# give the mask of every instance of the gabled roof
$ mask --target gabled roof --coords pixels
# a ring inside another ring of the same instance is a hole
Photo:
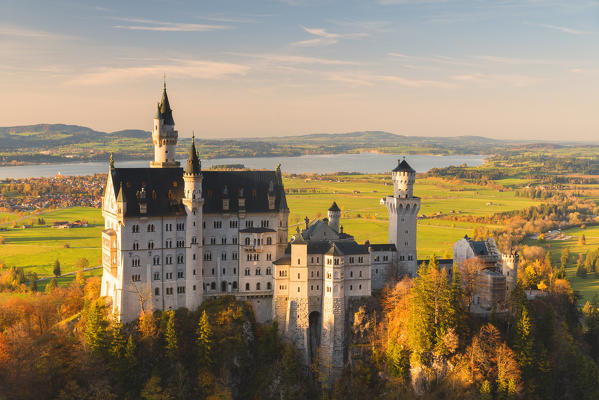
[[[369,254],[368,247],[365,245],[361,245],[354,241],[339,241],[337,242],[333,242],[333,246],[331,248],[326,254],[331,255],[339,256],[344,255]]]
[[[393,172],[404,172],[415,173],[416,171],[407,163],[405,159],[401,160],[398,160],[398,164],[396,168],[391,171]]]
[[[255,212],[271,212],[288,211],[284,189],[281,183],[277,183],[276,171],[202,171],[202,185],[204,200],[203,213],[239,212],[239,197],[242,191],[245,202],[245,211],[250,213]],[[182,202],[184,191],[183,168],[115,168],[110,171],[115,190],[123,184],[125,200],[128,199],[126,217],[140,216],[137,195],[145,185],[147,196],[147,216],[157,216],[186,215]],[[268,192],[270,181],[274,182],[275,204],[274,210],[269,210]],[[225,185],[229,191],[229,210],[223,210],[223,194]]]
[[[284,256],[274,261],[273,262],[274,265],[288,265],[291,263],[291,259],[290,256]]]
[[[114,168],[111,172],[112,181],[115,188],[120,187],[119,197],[122,193],[124,199],[127,203],[125,217],[131,217],[140,216],[139,207],[138,195],[141,191],[142,187],[146,187],[147,199],[147,216],[161,216],[186,215],[183,205],[180,203],[183,197],[184,185],[181,168]]]

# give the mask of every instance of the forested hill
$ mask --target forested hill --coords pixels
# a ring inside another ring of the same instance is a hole
[[[488,154],[525,147],[533,147],[537,150],[552,149],[566,145],[533,142],[497,140],[478,136],[436,137],[421,137],[400,135],[382,131],[362,131],[345,133],[321,133],[296,136],[226,139],[197,139],[197,146],[202,158],[281,156],[295,156],[305,154],[325,154],[376,151],[393,154],[433,154],[437,155],[458,154]],[[0,165],[34,163],[46,163],[72,161],[106,160],[111,151],[121,159],[146,159],[152,151],[151,132],[132,129],[106,133],[82,126],[61,124],[39,124],[35,125],[8,127],[0,127]],[[179,138],[178,156],[184,159],[190,138]]]

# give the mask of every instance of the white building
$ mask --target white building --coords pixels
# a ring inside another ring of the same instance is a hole
[[[102,207],[106,225],[102,235],[103,273],[101,294],[112,299],[112,306],[124,322],[136,319],[142,309],[175,309],[179,307],[195,308],[201,304],[204,298],[232,294],[253,304],[259,321],[271,320],[272,298],[272,261],[281,257],[287,244],[287,230],[288,210],[279,167],[276,171],[202,171],[193,142],[191,146],[185,171],[174,158],[177,136],[165,86],[153,125],[154,159],[150,168],[115,168],[111,161]]]

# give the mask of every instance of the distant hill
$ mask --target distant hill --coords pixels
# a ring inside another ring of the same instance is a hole
[[[478,136],[436,137],[423,137],[400,135],[383,131],[358,131],[345,133],[320,133],[292,136],[243,138],[237,139],[196,139],[197,148],[203,158],[296,156],[304,154],[318,154],[353,153],[365,151],[375,151],[392,154],[433,154],[437,155],[458,154],[494,154],[506,151],[519,151],[525,149],[553,149],[566,145],[565,143],[544,143],[537,141],[521,141],[494,139]],[[130,129],[111,132],[103,132],[82,126],[62,124],[38,124],[24,126],[0,127],[0,165],[8,165],[32,163],[51,163],[55,162],[107,160],[109,153],[114,153],[122,160],[132,160],[147,159],[152,156],[151,132],[142,130]],[[189,138],[180,138],[176,156],[183,159],[186,155]]]

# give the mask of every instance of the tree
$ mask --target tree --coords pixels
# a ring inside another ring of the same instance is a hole
[[[552,269],[552,263],[551,252],[549,250],[546,252],[545,259],[545,263],[548,268]]]
[[[30,283],[30,287],[31,291],[36,292],[38,291],[37,282],[39,278],[37,273],[35,272],[31,272],[30,274],[29,272],[29,277],[28,279]]]
[[[56,259],[54,263],[54,265],[53,272],[55,277],[61,276],[61,267],[60,263],[58,259]]]
[[[46,283],[45,292],[48,293],[52,293],[57,287],[57,283],[55,278],[51,278],[47,284]]]
[[[85,279],[83,270],[80,270],[76,272],[76,276],[75,280],[80,287],[86,286],[85,285]]]
[[[414,279],[414,284],[410,292],[409,305],[408,330],[407,334],[409,346],[412,351],[412,360],[417,364],[430,365],[434,356],[446,356],[452,352],[446,345],[446,335],[451,335],[457,327],[457,308],[452,296],[452,291],[448,280],[447,273],[444,269],[435,268],[436,261],[433,256],[431,262],[432,266],[422,266],[419,277]]]
[[[213,334],[212,329],[205,310],[204,310],[198,324],[197,333],[198,360],[200,367],[208,367],[212,364],[211,354],[213,338],[212,339]]]
[[[177,358],[178,347],[178,343],[175,325],[175,314],[174,310],[168,310],[167,313],[168,318],[166,326],[165,337],[166,344],[165,348],[168,356],[173,360]]]
[[[89,265],[89,261],[85,258],[81,258],[75,263],[75,267],[79,269],[84,269],[88,267]]]
[[[109,353],[111,356],[113,361],[117,363],[124,357],[126,342],[126,340],[122,332],[123,325],[118,321],[117,315],[113,315],[112,321],[110,329],[110,342]]]
[[[561,267],[566,268],[570,258],[570,253],[569,248],[565,247],[561,254],[560,260],[561,266]]]
[[[153,314],[150,310],[146,310],[141,312],[139,319],[138,331],[143,339],[152,339],[156,337],[158,332],[155,319]]]
[[[579,237],[578,244],[579,245],[586,245],[586,238],[584,234],[583,234]]]
[[[106,346],[107,326],[107,322],[105,318],[103,308],[98,301],[94,301],[90,306],[87,313],[87,321],[86,319],[84,334],[91,353],[98,356],[103,356]]]
[[[480,389],[480,399],[483,400],[492,400],[491,387],[489,380],[485,380],[482,385]]]
[[[516,356],[521,367],[525,368],[532,367],[534,360],[534,335],[532,322],[530,319],[527,307],[525,305],[522,309],[520,317],[516,325],[516,332],[514,342],[514,348],[516,352]]]

